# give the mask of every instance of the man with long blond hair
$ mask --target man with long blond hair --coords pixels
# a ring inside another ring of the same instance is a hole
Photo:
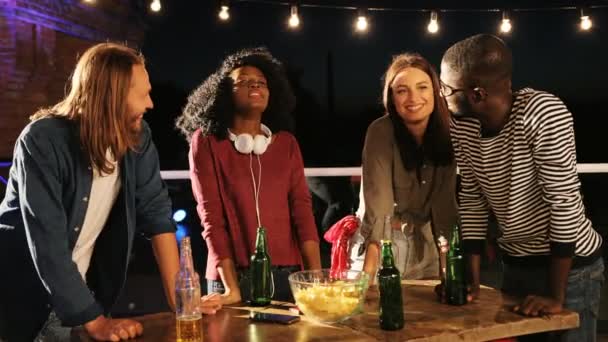
[[[52,107],[40,110],[31,117],[32,121],[23,131],[17,140],[6,195],[0,206],[0,269],[2,276],[0,283],[0,340],[16,341],[37,340],[48,341],[69,339],[70,327],[82,325],[93,339],[115,341],[132,338],[142,334],[142,325],[134,320],[106,318],[124,285],[134,234],[141,233],[150,237],[169,304],[173,307],[175,302],[174,282],[178,267],[178,253],[171,215],[171,204],[166,187],[160,176],[158,157],[149,128],[142,119],[145,112],[153,106],[150,96],[151,87],[142,56],[132,49],[119,44],[101,43],[89,48],[79,60],[72,76],[71,88],[66,98]],[[202,311],[212,313],[219,308],[219,301],[213,298],[206,301]]]

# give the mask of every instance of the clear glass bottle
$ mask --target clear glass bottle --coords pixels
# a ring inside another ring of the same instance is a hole
[[[176,332],[177,342],[197,342],[202,341],[203,337],[202,324],[202,315],[200,311],[201,295],[201,290],[199,276],[195,270],[193,264],[190,237],[184,237],[181,242],[180,249],[180,269],[176,279]]]
[[[398,211],[397,203],[394,203],[393,209],[393,213],[385,216],[385,229],[384,238],[391,240],[395,265],[399,271],[402,278],[405,277],[409,253],[409,245],[407,236],[403,233],[403,224],[400,213]]]

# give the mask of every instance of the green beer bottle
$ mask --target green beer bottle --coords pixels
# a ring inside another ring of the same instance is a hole
[[[458,225],[454,225],[447,255],[446,286],[446,295],[448,304],[455,305],[461,305],[466,304],[467,292],[465,278],[465,268],[463,254],[460,241],[460,234]]]
[[[386,330],[397,330],[403,328],[404,322],[402,294],[400,274],[394,263],[392,248],[392,242],[389,240],[382,240],[382,248],[381,252],[382,258],[382,266],[378,273],[378,280],[380,296],[380,328]]]
[[[267,251],[266,232],[265,228],[261,227],[257,227],[257,232],[255,252],[251,257],[250,268],[250,295],[251,305],[256,306],[265,306],[270,304],[274,293],[274,287],[271,266],[271,261]]]

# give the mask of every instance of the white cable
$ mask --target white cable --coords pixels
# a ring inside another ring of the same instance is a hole
[[[258,178],[258,183],[257,187],[258,187],[257,191],[256,202],[256,211],[258,220],[258,224],[261,228],[262,227],[260,218],[259,201],[259,197],[261,186],[261,175],[262,169],[261,164],[260,155],[256,155],[257,157],[259,169]]]
[[[259,166],[258,181],[256,186],[255,176],[253,171],[252,160],[252,155],[250,152],[250,169],[252,177],[253,186],[256,211],[256,215],[258,224],[258,227],[262,227],[261,223],[259,205],[259,195],[261,184],[261,163],[259,155],[257,155],[258,163]]]

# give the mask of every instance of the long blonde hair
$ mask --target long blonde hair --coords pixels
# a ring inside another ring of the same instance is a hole
[[[53,106],[39,110],[29,118],[33,121],[50,116],[63,117],[78,122],[80,130],[80,141],[94,167],[106,174],[114,171],[115,166],[107,157],[107,150],[111,152],[115,160],[119,162],[129,149],[135,149],[139,141],[139,134],[129,128],[127,110],[127,98],[131,82],[134,65],[144,65],[145,61],[142,55],[133,49],[123,45],[114,43],[100,43],[91,47],[81,56],[71,77],[71,86],[69,92],[65,98]]]

